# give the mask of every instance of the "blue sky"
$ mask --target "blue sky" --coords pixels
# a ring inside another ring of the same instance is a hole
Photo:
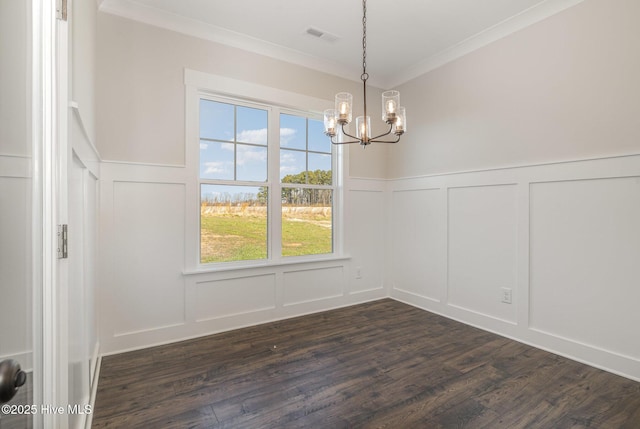
[[[235,121],[234,117],[234,105],[208,100],[200,99],[200,173],[202,178],[211,179],[234,180],[234,146],[237,154],[235,180],[263,182],[267,180],[267,156],[268,114],[267,110],[242,106],[235,106]],[[280,114],[280,178],[290,174],[296,174],[307,170],[307,161],[309,170],[331,170],[331,144],[329,138],[323,134],[323,121],[286,114]],[[203,197],[231,191],[241,193],[256,192],[260,187],[223,187],[215,185],[205,185],[202,190]],[[307,149],[307,143],[309,151],[317,151],[326,153],[310,153],[299,151]]]

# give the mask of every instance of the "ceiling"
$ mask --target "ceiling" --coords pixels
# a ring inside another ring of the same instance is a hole
[[[362,70],[362,1],[356,0],[102,0],[100,10],[216,41],[310,67],[358,81]],[[475,49],[576,4],[582,0],[368,0],[367,5],[367,70],[371,76],[370,83],[383,88],[393,87]],[[310,27],[325,33],[325,37],[317,38],[306,33]]]

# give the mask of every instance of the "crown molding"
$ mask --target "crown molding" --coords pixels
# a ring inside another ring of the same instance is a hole
[[[102,0],[98,11],[107,13],[198,38],[233,47],[322,72],[357,82],[360,82],[359,78],[361,70],[330,61],[289,48],[196,20],[175,14],[160,9],[142,5],[130,0]]]
[[[477,34],[466,39],[455,45],[421,61],[415,65],[397,74],[394,79],[388,82],[390,88],[407,82],[444,65],[507,36],[576,5],[585,0],[545,0]]]
[[[191,36],[248,51],[336,76],[358,83],[361,72],[359,68],[347,66],[226,29],[155,8],[142,5],[131,0],[100,0],[100,11]],[[392,77],[372,77],[368,82],[373,86],[384,89],[396,87],[522,29],[545,19],[580,3],[585,0],[545,0],[501,22],[396,74]]]

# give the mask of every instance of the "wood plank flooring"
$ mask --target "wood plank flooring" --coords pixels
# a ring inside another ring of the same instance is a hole
[[[164,346],[103,358],[96,403],[93,428],[473,428],[571,428],[640,429],[640,384],[389,299],[257,326]]]

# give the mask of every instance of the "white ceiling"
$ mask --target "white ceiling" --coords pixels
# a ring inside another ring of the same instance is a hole
[[[362,0],[102,0],[101,10],[205,38],[314,68],[355,80],[359,80],[362,69]],[[581,0],[370,0],[367,3],[367,70],[371,76],[370,83],[383,88],[395,86],[488,43],[576,4]],[[332,41],[315,38],[305,33],[310,26],[338,37]]]

